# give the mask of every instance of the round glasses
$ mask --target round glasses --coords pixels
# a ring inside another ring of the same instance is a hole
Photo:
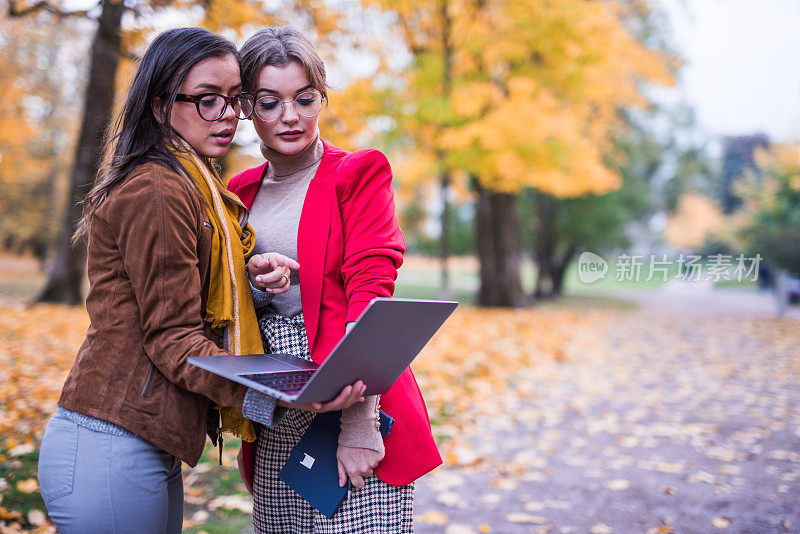
[[[194,103],[201,118],[206,121],[211,122],[218,120],[225,114],[228,104],[232,107],[237,118],[241,120],[249,118],[253,112],[254,104],[254,94],[243,92],[230,97],[216,93],[205,93],[193,95],[185,94],[176,94],[175,101]]]
[[[310,118],[315,116],[320,113],[322,106],[322,97],[318,92],[310,91],[299,94],[294,100],[283,101],[272,95],[267,95],[259,97],[255,102],[255,115],[261,120],[265,122],[273,122],[280,118],[284,112],[286,103],[288,102],[292,103],[297,114],[306,118]]]

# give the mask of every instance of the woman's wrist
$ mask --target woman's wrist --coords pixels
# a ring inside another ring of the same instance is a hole
[[[379,404],[379,396],[368,396],[363,403],[356,404],[347,409],[342,411],[340,433],[338,443],[345,446],[370,449],[376,451],[383,451],[383,442],[379,427],[379,418],[378,414]]]

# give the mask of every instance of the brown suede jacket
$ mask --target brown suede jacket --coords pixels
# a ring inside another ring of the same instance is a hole
[[[191,356],[228,354],[216,344],[217,337],[202,320],[208,291],[212,230],[199,195],[186,179],[157,164],[149,163],[140,166],[115,190],[94,214],[89,234],[88,253],[88,274],[90,285],[86,306],[91,324],[64,386],[59,403],[64,408],[111,422],[128,430],[193,466],[198,462],[205,444],[210,403],[241,408],[247,388],[187,364],[186,358]]]

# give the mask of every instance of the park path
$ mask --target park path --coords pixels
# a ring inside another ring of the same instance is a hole
[[[483,532],[508,533],[704,533],[708,532],[763,533],[800,532],[800,321],[764,317],[762,311],[747,313],[749,302],[697,300],[697,292],[670,291],[661,302],[651,294],[637,311],[612,310],[596,315],[603,326],[576,333],[577,350],[561,361],[534,362],[524,375],[532,382],[534,394],[509,407],[508,412],[483,420],[480,430],[463,437],[472,447],[471,453],[434,471],[416,484],[416,532],[458,534]]]

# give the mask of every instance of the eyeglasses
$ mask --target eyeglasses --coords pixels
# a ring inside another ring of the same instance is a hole
[[[201,118],[206,121],[212,122],[221,119],[226,111],[228,105],[231,106],[238,119],[243,120],[249,118],[253,112],[254,104],[254,95],[250,93],[242,92],[238,94],[230,97],[216,93],[206,93],[193,95],[185,94],[177,94],[174,101],[194,103]]]
[[[322,106],[322,97],[318,92],[309,91],[300,94],[293,100],[282,101],[276,97],[271,95],[266,95],[257,99],[255,103],[255,115],[261,120],[267,122],[272,122],[277,120],[283,115],[286,103],[291,101],[296,112],[301,116],[307,118],[313,117],[320,113]]]

